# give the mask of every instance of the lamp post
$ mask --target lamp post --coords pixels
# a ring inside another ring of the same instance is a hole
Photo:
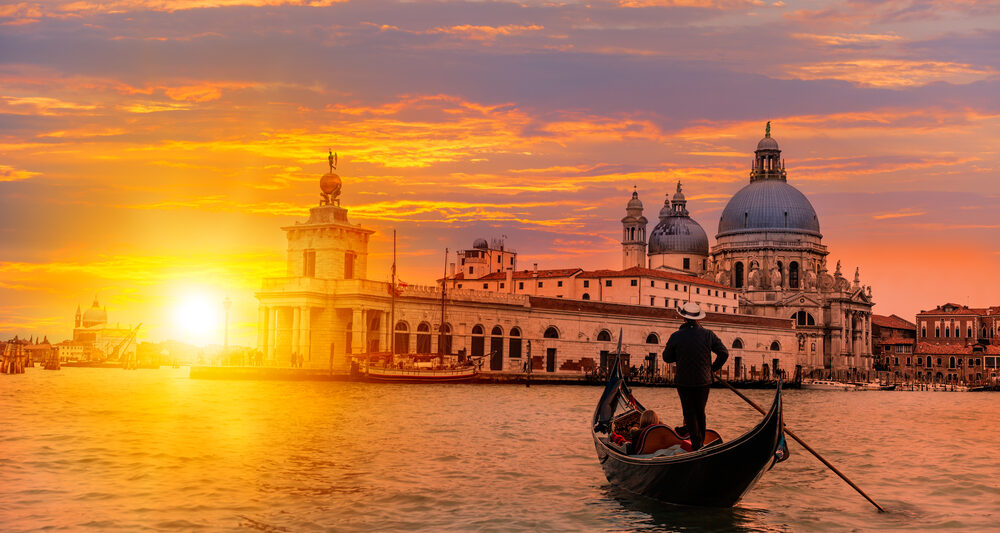
[[[228,330],[229,314],[232,302],[228,296],[223,299],[223,304],[225,312],[224,339],[224,353],[228,353]]]

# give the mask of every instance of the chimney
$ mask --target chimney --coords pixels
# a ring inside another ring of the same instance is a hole
[[[538,268],[538,263],[533,263],[533,268],[535,276],[537,276]]]

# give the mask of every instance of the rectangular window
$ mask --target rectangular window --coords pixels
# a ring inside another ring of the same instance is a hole
[[[505,283],[501,282],[498,287],[502,289],[505,288]]]
[[[723,294],[723,298],[727,298],[727,294],[724,290]]]
[[[638,280],[634,279],[630,280],[630,285],[633,286],[637,286],[638,284]]]
[[[696,287],[696,294],[700,294],[700,287]]]
[[[458,284],[457,286],[460,290],[461,289],[463,285],[462,284]]]
[[[654,297],[650,297],[650,306],[654,306],[655,304],[655,299]]]
[[[543,282],[539,281],[536,286],[540,288],[543,287]]]
[[[683,288],[684,292],[688,292],[688,286],[684,286]]]
[[[315,250],[303,250],[303,277],[315,277]]]
[[[557,287],[562,287],[563,285],[563,281],[557,281]]]
[[[484,283],[483,285],[483,289],[488,289],[488,283]]]
[[[650,287],[654,287],[655,289],[655,282],[654,280],[650,280]]]
[[[585,288],[589,288],[589,280],[584,280],[583,283],[583,287]]]
[[[464,256],[461,260],[461,265],[465,265],[465,259]]]
[[[996,368],[996,357],[985,357],[985,368]]]
[[[354,252],[345,252],[345,279],[354,279],[355,256]]]
[[[690,258],[683,258],[683,269],[688,270],[690,269]]]
[[[469,269],[469,273],[470,275],[473,274],[473,268],[475,267],[470,266]]]
[[[524,288],[524,284],[523,282],[519,282],[518,284],[518,288],[521,290],[525,289]]]
[[[612,285],[612,279],[611,281],[610,279],[605,281],[605,286],[607,287],[611,287]]]
[[[512,255],[509,262],[511,266],[512,265],[514,264],[514,259]]]

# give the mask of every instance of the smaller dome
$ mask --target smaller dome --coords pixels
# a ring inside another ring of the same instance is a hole
[[[342,186],[342,180],[337,174],[332,171],[322,176],[320,183],[321,191],[325,194],[338,194]]]
[[[627,209],[636,209],[643,210],[643,205],[639,199],[636,191],[633,191],[632,197],[629,201],[627,205]]]
[[[489,247],[488,243],[485,239],[481,238],[477,238],[473,243],[473,245],[472,245],[474,249],[488,249]]]
[[[758,143],[756,150],[758,151],[765,150],[769,150],[778,151],[779,147],[777,141],[773,138],[769,136],[764,136]]]
[[[672,215],[673,214],[672,209],[670,202],[670,196],[668,192],[663,206],[659,212],[659,217],[661,220]]]

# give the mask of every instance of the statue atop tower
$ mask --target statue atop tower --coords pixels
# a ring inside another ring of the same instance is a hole
[[[328,158],[329,164],[329,172],[321,177],[320,183],[321,193],[321,200],[320,205],[340,205],[339,197],[342,187],[342,179],[334,172],[337,164],[337,154],[333,153],[331,148]]]

